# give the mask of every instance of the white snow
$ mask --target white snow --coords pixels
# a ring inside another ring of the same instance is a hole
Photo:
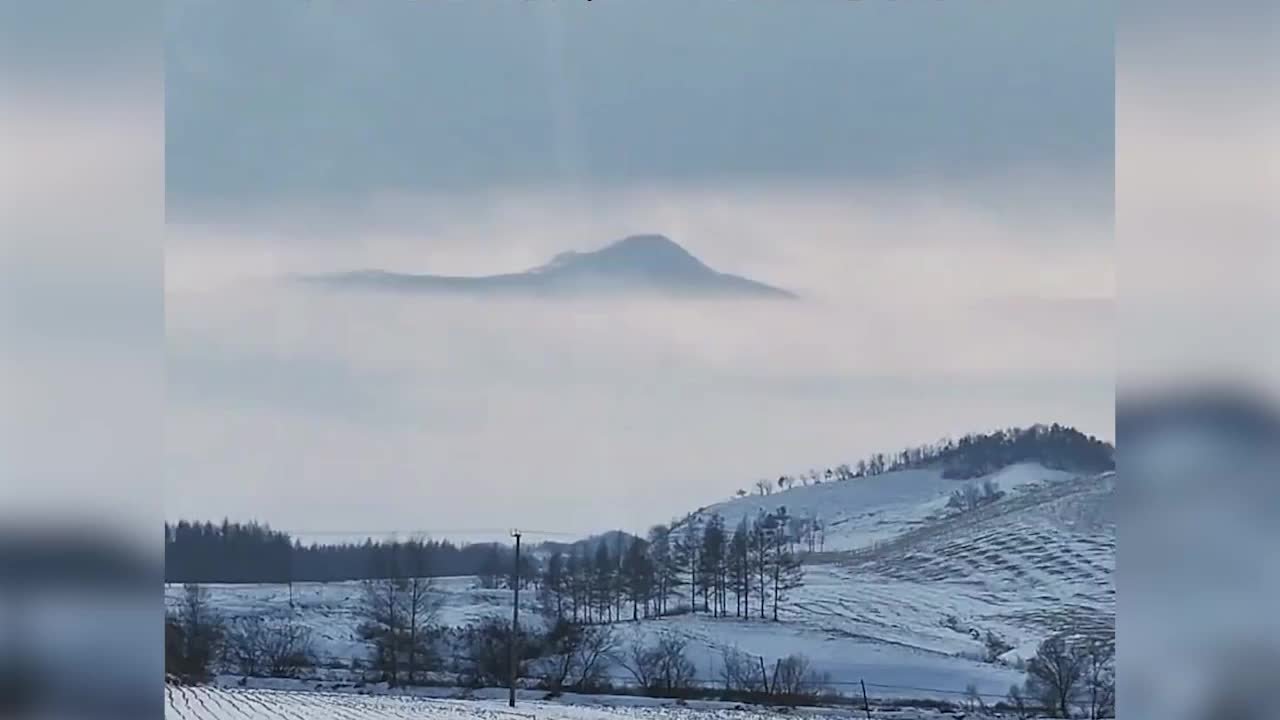
[[[992,479],[1006,493],[1030,484],[1054,482],[1074,477],[1071,473],[1047,469],[1035,463],[1020,463],[983,478],[967,481],[943,478],[940,470],[932,469],[898,471],[845,481],[829,481],[807,486],[800,486],[766,495],[753,494],[704,508],[700,515],[721,514],[728,528],[733,529],[744,517],[750,519],[762,512],[773,513],[784,506],[791,517],[819,519],[825,527],[824,551],[854,550],[887,539],[928,522],[929,517],[943,513],[951,492],[969,483]]]
[[[995,504],[959,516],[945,509],[946,498],[965,481],[946,480],[935,471],[907,471],[738,499],[704,510],[723,514],[727,521],[785,505],[793,516],[811,512],[828,522],[827,551],[809,559],[804,583],[781,608],[780,622],[687,615],[616,625],[625,639],[650,639],[659,632],[674,632],[689,639],[688,654],[704,681],[717,681],[723,650],[730,647],[764,658],[767,665],[794,652],[808,656],[814,669],[830,675],[837,691],[848,692],[865,680],[870,696],[959,699],[969,684],[997,699],[1024,676],[1014,665],[1031,655],[1040,640],[1059,629],[1085,633],[1113,631],[1115,612],[1115,528],[1110,511],[1116,475],[1078,477],[1032,465],[1016,465],[989,477],[1009,494]],[[294,583],[295,617],[313,629],[323,659],[367,658],[369,650],[356,635],[359,583]],[[441,621],[456,627],[490,614],[510,617],[510,593],[479,588],[474,578],[440,578],[436,585],[445,598]],[[227,616],[289,613],[289,588],[284,585],[210,585],[212,601]],[[1013,647],[992,661],[983,640],[989,631]],[[168,590],[168,602],[176,604],[183,590],[177,585]],[[522,594],[522,605],[537,600]]]
[[[555,701],[542,700],[544,692],[520,691],[516,709],[507,707],[505,691],[460,691],[456,689],[424,689],[394,694],[382,692],[357,693],[303,689],[296,684],[276,683],[277,687],[268,687],[166,686],[166,717],[170,720],[334,720],[453,720],[483,718],[495,720],[529,720],[536,717],[559,720],[702,720],[798,717],[817,718],[864,718],[861,708],[802,708],[783,711],[724,702],[691,700],[686,702],[629,696],[565,696]],[[921,720],[943,717],[928,711],[892,708],[875,708],[876,717]]]

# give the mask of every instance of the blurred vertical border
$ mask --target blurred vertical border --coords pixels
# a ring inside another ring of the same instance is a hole
[[[0,718],[163,718],[162,546],[160,542],[164,317],[163,304],[164,94],[162,57],[163,5],[157,0],[0,0]]]
[[[1280,359],[1278,335],[1280,143],[1280,11],[1273,2],[1128,1],[1119,5],[1117,29],[1116,204],[1117,252],[1122,299],[1118,321],[1119,379],[1117,402],[1120,513],[1117,570],[1118,718],[1278,718],[1275,683],[1280,677],[1280,477],[1280,415],[1277,411]]]

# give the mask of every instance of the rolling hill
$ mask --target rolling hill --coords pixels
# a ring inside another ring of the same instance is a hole
[[[725,651],[735,649],[769,663],[797,651],[836,683],[866,682],[873,695],[957,700],[969,685],[996,699],[1022,678],[1021,664],[1043,638],[1058,632],[1087,636],[1115,636],[1115,471],[1073,470],[1061,455],[1053,454],[1048,467],[1032,455],[973,478],[947,477],[955,462],[904,468],[740,497],[697,510],[675,526],[720,515],[726,526],[782,510],[803,528],[814,528],[811,549],[803,553],[804,584],[790,592],[777,622],[685,612],[614,625],[622,642],[652,643],[659,635],[684,637],[699,678],[715,683]],[[368,656],[369,649],[358,633],[359,582],[211,586],[215,604],[231,617],[290,613],[313,630],[324,656],[340,665]],[[474,577],[438,578],[442,623],[455,628],[490,616],[509,617],[511,593],[482,587]],[[522,595],[522,616],[539,623],[539,594]],[[971,504],[956,501],[966,488],[985,488]],[[173,586],[168,594],[170,604],[178,603],[183,589]],[[603,539],[628,541],[632,536],[614,532]]]

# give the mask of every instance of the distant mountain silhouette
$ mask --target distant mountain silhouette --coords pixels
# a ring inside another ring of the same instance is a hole
[[[402,273],[376,269],[307,276],[302,280],[331,287],[418,293],[472,295],[476,296],[527,295],[541,296],[643,293],[682,297],[787,299],[796,297],[793,293],[749,279],[713,270],[670,239],[661,235],[638,235],[628,237],[593,252],[562,252],[546,264],[524,272],[481,276],[452,276]]]
[[[601,544],[605,544],[612,552],[616,552],[620,548],[624,548],[640,538],[630,533],[619,530],[613,530],[583,538],[572,542],[552,541],[544,541],[531,547],[531,552],[536,555],[545,557],[557,552],[567,555],[579,549],[586,557],[593,557]]]

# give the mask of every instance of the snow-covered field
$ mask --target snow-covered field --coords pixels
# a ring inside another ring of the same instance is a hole
[[[701,720],[799,717],[840,719],[865,717],[861,710],[853,708],[816,708],[779,711],[724,702],[690,701],[684,703],[668,700],[615,696],[602,697],[568,696],[554,702],[542,700],[542,693],[522,692],[515,709],[509,708],[503,693],[481,691],[462,698],[450,690],[448,696],[427,691],[410,694],[361,694],[314,690],[263,688],[193,687],[171,686],[166,688],[166,717],[170,720],[360,720],[453,720],[457,719],[526,720],[541,718],[560,720]],[[876,708],[876,717],[903,720],[923,720],[939,717],[925,710]]]
[[[830,674],[837,690],[847,692],[864,680],[871,696],[959,699],[970,683],[994,701],[1023,678],[1016,661],[1030,656],[1039,641],[1052,632],[1113,633],[1115,612],[1115,528],[1111,513],[1115,476],[1078,477],[1032,465],[1015,465],[991,476],[1008,494],[999,502],[962,515],[949,514],[944,506],[951,491],[964,484],[931,471],[908,471],[733,500],[703,511],[721,513],[730,525],[739,517],[785,505],[793,516],[818,515],[827,525],[825,551],[809,558],[804,587],[794,590],[777,623],[685,615],[616,626],[625,640],[671,631],[689,638],[688,654],[703,679],[715,681],[723,649],[733,647],[771,661],[798,652],[808,656],[815,670]],[[356,635],[359,583],[295,583],[292,589],[296,620],[311,626],[322,660],[346,661],[369,653]],[[445,598],[441,621],[457,627],[490,614],[511,615],[508,592],[480,589],[473,578],[441,578],[436,585]],[[289,613],[289,587],[284,585],[211,585],[212,602],[227,616]],[[992,663],[983,640],[990,631],[1014,648]],[[182,588],[172,587],[168,601],[177,602]]]
[[[328,720],[400,719],[443,720],[486,718],[492,719],[550,717],[578,720],[603,720],[617,718],[714,718],[731,716],[723,710],[655,706],[607,707],[586,707],[522,700],[517,710],[508,708],[505,702],[495,699],[458,700],[407,695],[373,694],[366,695],[333,692],[199,687],[170,687],[168,691],[166,716],[172,720],[274,720],[281,718]],[[745,713],[737,712],[731,715],[740,718]]]
[[[943,513],[950,493],[967,482],[944,478],[939,470],[924,469],[899,471],[842,482],[826,482],[767,495],[753,494],[703,508],[703,514],[719,513],[724,519],[727,527],[732,528],[744,517],[752,518],[761,512],[774,512],[784,506],[790,516],[800,518],[818,517],[825,526],[824,551],[854,550],[887,540],[928,523],[930,517]],[[1074,477],[1069,473],[1044,468],[1036,464],[1023,463],[1010,466],[976,482],[991,478],[1006,493],[1029,484],[1051,482]]]

